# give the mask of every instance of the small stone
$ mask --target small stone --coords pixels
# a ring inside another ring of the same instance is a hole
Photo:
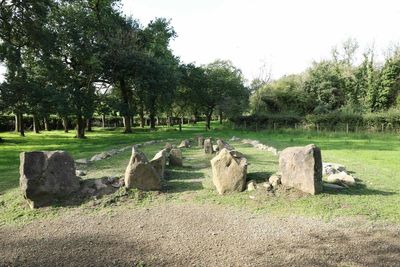
[[[190,146],[190,141],[187,139],[186,139],[182,141],[178,147],[179,148],[189,148]]]
[[[347,186],[354,186],[356,183],[355,178],[352,176],[347,174],[347,173],[343,171],[338,173],[329,175],[327,179],[328,182],[331,183],[336,183],[341,184]]]
[[[234,142],[235,141],[240,141],[240,138],[239,138],[235,136],[233,136],[233,137],[229,140]]]
[[[327,183],[323,183],[323,187],[326,188],[333,189],[337,189],[341,190],[339,189],[344,189],[345,187],[335,184]]]
[[[89,162],[89,160],[87,159],[79,159],[75,160],[75,163],[80,164],[88,164]]]
[[[257,186],[256,182],[253,180],[252,180],[248,182],[247,185],[247,191],[252,191],[256,190]]]
[[[205,154],[213,154],[214,150],[213,151],[213,146],[211,138],[207,138],[206,140],[205,138],[204,145],[204,150]]]
[[[76,176],[85,176],[86,174],[84,171],[80,170],[76,170]]]
[[[278,187],[279,184],[280,186],[281,182],[281,177],[279,175],[275,174],[271,176],[268,180],[270,185],[274,188]]]
[[[167,142],[165,145],[165,147],[164,147],[167,153],[169,153],[173,147],[171,143]]]
[[[273,188],[271,184],[269,182],[265,182],[261,185],[263,185],[263,187],[265,187],[267,191],[269,191]]]

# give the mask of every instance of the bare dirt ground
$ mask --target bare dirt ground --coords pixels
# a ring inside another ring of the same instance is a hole
[[[286,218],[272,217],[266,214],[257,215],[243,210],[215,205],[167,204],[153,207],[119,211],[114,214],[84,214],[78,211],[55,219],[38,221],[22,226],[4,226],[0,228],[0,266],[7,266],[400,266],[400,226],[374,223],[359,219],[338,219],[328,222],[307,218],[294,217]]]

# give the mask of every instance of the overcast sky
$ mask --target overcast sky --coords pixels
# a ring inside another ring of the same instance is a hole
[[[137,19],[144,25],[156,17],[170,18],[178,36],[171,46],[175,53],[186,63],[193,62],[200,64],[206,64],[216,59],[229,59],[242,70],[246,78],[250,80],[258,76],[260,66],[265,63],[272,68],[273,77],[277,78],[285,74],[303,72],[313,61],[329,57],[333,46],[342,42],[350,37],[357,39],[361,47],[360,52],[366,47],[374,44],[377,52],[381,53],[389,46],[400,42],[400,0],[273,0],[127,0],[123,0],[123,11]]]

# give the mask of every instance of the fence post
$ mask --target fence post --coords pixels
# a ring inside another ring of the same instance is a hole
[[[382,122],[381,127],[381,131],[384,132],[384,124]]]

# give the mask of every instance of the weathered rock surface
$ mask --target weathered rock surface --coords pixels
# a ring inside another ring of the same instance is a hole
[[[341,185],[350,186],[354,186],[356,183],[355,178],[344,171],[341,172],[329,175],[327,178],[327,180],[329,183],[333,183]]]
[[[76,161],[75,159],[75,163],[80,164],[89,164],[90,161],[87,159],[77,159]]]
[[[234,148],[228,144],[228,143],[221,139],[217,139],[218,152],[219,151],[220,151],[224,148],[228,149],[229,150],[234,150]]]
[[[63,151],[39,151],[35,152],[22,152],[20,155],[20,187],[24,196],[31,208],[36,208],[52,204],[54,200],[60,197],[65,197],[78,190],[80,186],[80,180],[75,174],[76,171],[74,161],[69,155],[69,154]]]
[[[205,138],[204,145],[204,152],[207,154],[212,154],[214,151],[212,142],[211,138],[207,138],[206,140]]]
[[[315,194],[322,192],[322,162],[320,149],[314,145],[310,145],[303,147],[291,147],[287,148],[280,153],[279,162],[279,169],[281,176],[281,183],[286,186],[297,188],[306,193]]]
[[[247,187],[247,191],[252,191],[256,190],[257,186],[256,182],[253,180],[252,180],[248,182],[246,186]]]
[[[246,185],[247,167],[247,159],[243,157],[235,157],[237,154],[224,148],[220,151],[218,155],[214,157],[211,161],[212,168],[213,182],[219,194],[222,194],[236,191],[240,192],[244,190]]]
[[[165,165],[166,167],[167,152],[165,149],[163,149],[156,154],[150,162],[153,167],[162,179],[163,177],[164,179]]]
[[[190,146],[190,141],[187,139],[186,139],[182,141],[178,147],[179,148],[189,148]]]
[[[86,174],[86,172],[81,170],[76,170],[75,174],[76,172],[76,176],[85,176]]]
[[[278,187],[279,184],[281,184],[281,179],[280,175],[275,174],[271,176],[270,176],[268,180],[270,185],[274,188]]]
[[[204,147],[204,143],[205,139],[203,136],[199,136],[197,137],[198,147],[204,148],[202,147]]]
[[[183,160],[182,151],[180,149],[176,148],[172,149],[171,149],[169,157],[169,165],[172,166],[179,166],[177,167],[183,166]]]
[[[323,175],[329,175],[341,172],[346,171],[346,167],[340,164],[336,163],[323,163]]]
[[[240,138],[239,138],[235,136],[234,136],[229,140],[235,142],[236,141],[240,141]]]
[[[213,152],[218,152],[219,150],[219,149],[218,145],[213,145],[212,148],[213,148]]]
[[[145,155],[141,152],[133,148],[132,151],[132,155],[129,163],[126,169],[125,174],[125,188],[136,188],[142,190],[148,191],[153,190],[161,190],[161,180],[159,175],[152,165],[148,161]]]
[[[111,157],[111,155],[107,152],[104,152],[97,154],[93,156],[90,160],[91,161],[97,161],[105,159]]]
[[[171,143],[167,142],[165,145],[165,147],[164,147],[167,153],[169,153],[173,147]]]

